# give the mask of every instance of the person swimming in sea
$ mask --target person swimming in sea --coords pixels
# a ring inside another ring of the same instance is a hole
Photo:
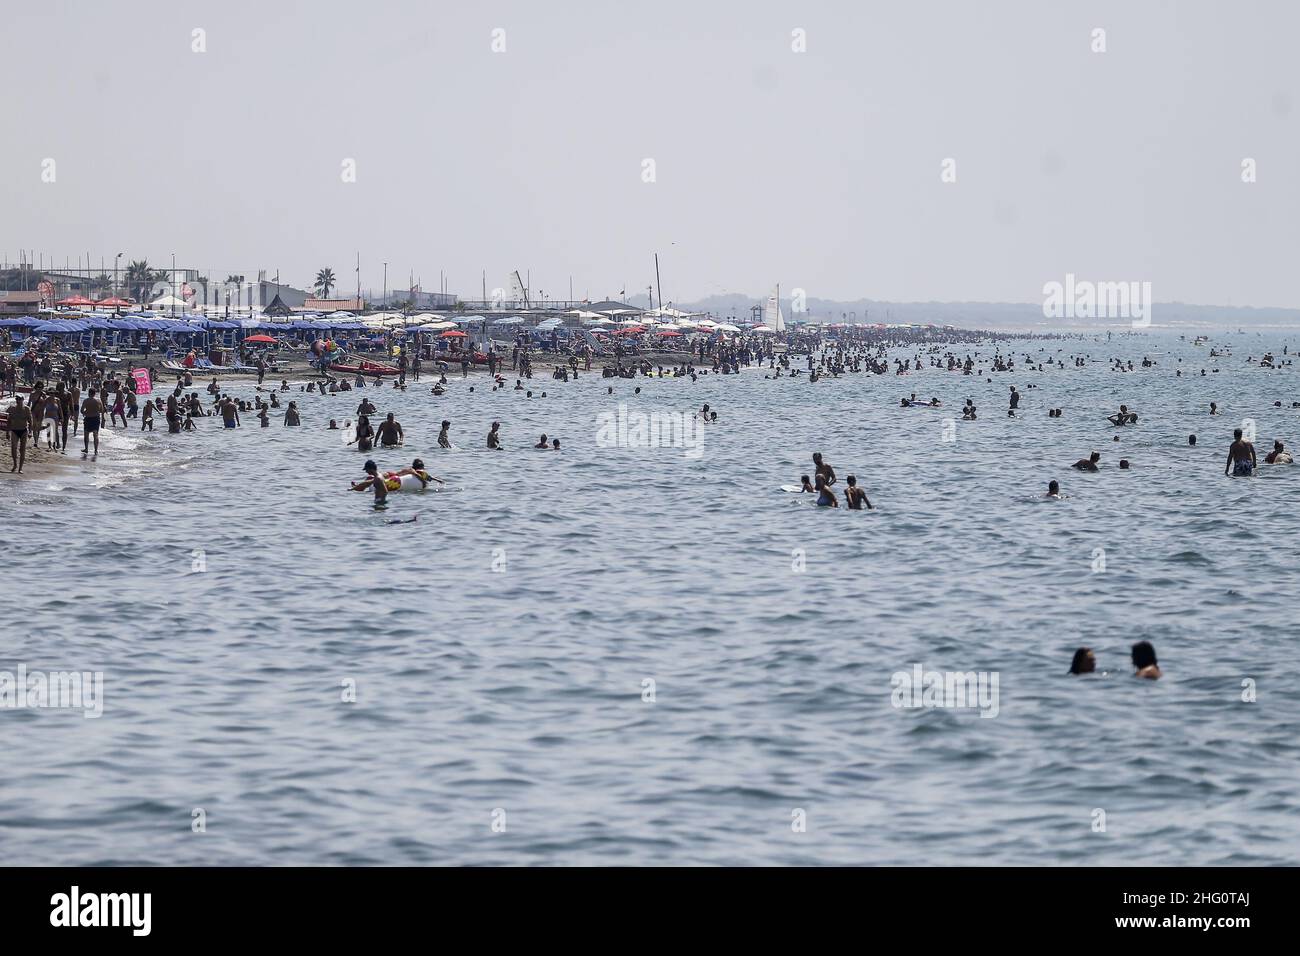
[[[834,507],[838,508],[838,501],[835,495],[823,477],[819,474],[816,479],[816,484],[815,489],[818,494],[816,505],[820,507]]]
[[[1257,465],[1256,453],[1252,443],[1244,440],[1242,429],[1235,429],[1234,434],[1234,440],[1228,451],[1227,460],[1225,467],[1225,477],[1230,472],[1235,477],[1248,477],[1253,474]]]
[[[808,474],[800,475],[801,486],[800,493],[815,493],[816,489],[812,483]]]
[[[1098,463],[1101,457],[1100,453],[1093,451],[1088,459],[1081,459],[1075,462],[1071,467],[1077,470],[1084,471],[1095,472],[1099,471]]]
[[[1137,414],[1129,411],[1127,406],[1122,404],[1119,409],[1119,411],[1116,415],[1108,416],[1108,421],[1117,426],[1122,426],[1128,424],[1133,424],[1137,422]]]
[[[548,436],[543,432],[538,442],[534,446],[535,449],[549,449]]]
[[[851,474],[846,477],[845,501],[848,508],[854,510],[863,510],[864,503],[867,510],[875,510],[865,492],[857,486],[856,477]]]
[[[500,422],[494,421],[491,426],[487,438],[487,448],[494,450],[502,450],[499,435]]]
[[[1151,643],[1147,641],[1141,641],[1131,646],[1131,658],[1135,671],[1134,677],[1153,680],[1160,678],[1162,673],[1159,667],[1154,649]]]
[[[1090,673],[1094,673],[1096,669],[1096,661],[1094,652],[1089,647],[1079,647],[1074,653],[1071,665],[1068,673],[1072,675],[1078,675]]]
[[[1060,491],[1059,481],[1055,480],[1049,481],[1048,489],[1044,497],[1056,499],[1060,499],[1064,498]]]
[[[1283,443],[1279,440],[1275,440],[1273,450],[1265,457],[1265,462],[1269,464],[1293,464],[1293,458],[1289,452],[1285,451]]]
[[[410,476],[417,478],[420,482],[421,491],[427,487],[430,481],[435,481],[441,484],[445,484],[444,480],[428,473],[422,459],[416,457],[410,467],[384,473],[385,479],[389,479],[389,490],[395,490],[391,484],[391,479],[398,479],[398,488],[403,487],[402,478]]]

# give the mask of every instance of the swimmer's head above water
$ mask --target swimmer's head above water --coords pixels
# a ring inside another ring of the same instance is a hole
[[[1135,676],[1146,679],[1158,679],[1161,675],[1154,649],[1151,643],[1147,641],[1140,641],[1131,646],[1131,658],[1135,671]]]

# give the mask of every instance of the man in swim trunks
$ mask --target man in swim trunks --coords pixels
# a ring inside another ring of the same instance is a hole
[[[21,474],[24,462],[28,431],[32,422],[31,410],[24,404],[23,396],[16,396],[14,404],[7,411],[9,428],[12,464],[11,471]]]
[[[1231,472],[1234,477],[1248,477],[1252,475],[1257,465],[1256,453],[1253,444],[1243,439],[1243,431],[1237,428],[1234,432],[1234,440],[1229,449],[1225,469],[1225,476]]]
[[[99,443],[99,430],[103,410],[103,406],[97,397],[97,389],[93,387],[88,391],[88,397],[82,402],[81,411],[83,418],[83,456],[89,453],[90,435],[94,434],[94,454],[97,458]]]
[[[442,420],[438,439],[438,445],[443,448],[451,448],[449,436],[449,429],[452,423],[448,420]]]
[[[224,427],[228,429],[233,429],[237,427],[241,424],[238,412],[238,408],[234,400],[227,396],[222,402],[220,408],[221,414],[223,418]]]

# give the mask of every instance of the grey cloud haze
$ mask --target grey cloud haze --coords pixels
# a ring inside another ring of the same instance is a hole
[[[477,298],[485,268],[490,289],[514,269],[531,271],[534,290],[598,298],[646,289],[659,251],[668,300],[800,286],[821,299],[1041,301],[1043,284],[1071,273],[1097,280],[1149,280],[1159,301],[1300,307],[1294,283],[1300,201],[1300,92],[1292,48],[1300,14],[1291,2],[963,3],[410,3],[74,2],[23,4],[4,2],[0,73],[9,106],[0,158],[0,256],[12,262],[20,248],[64,258],[127,255],[225,273],[265,268],[303,286],[320,266],[331,266],[349,290],[356,250],[362,254],[362,285],[402,284],[411,270],[432,290],[445,269],[451,291]],[[1091,30],[1106,29],[1106,53],[1091,52]],[[1241,161],[1257,161],[1258,182],[1242,183]],[[957,182],[940,182],[941,162],[956,159]],[[657,182],[642,182],[642,159],[655,159]],[[807,52],[792,52],[792,30],[806,30]],[[41,182],[43,159],[56,160],[56,182]],[[193,29],[205,30],[207,52],[191,52]],[[340,180],[344,159],[356,160],[356,183]],[[491,51],[495,28],[505,30],[505,53]]]

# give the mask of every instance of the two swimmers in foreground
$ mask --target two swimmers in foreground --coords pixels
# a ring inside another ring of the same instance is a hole
[[[1141,641],[1131,646],[1131,660],[1135,669],[1134,676],[1139,678],[1154,680],[1162,676],[1152,643],[1145,641]],[[1077,675],[1096,672],[1096,660],[1094,652],[1088,646],[1076,649],[1068,674]]]
[[[356,491],[374,490],[376,504],[384,502],[390,492],[424,490],[432,480],[444,485],[444,480],[426,472],[422,459],[416,458],[410,467],[380,474],[374,460],[367,460],[364,467],[367,477],[358,482],[350,483],[351,490]]]

